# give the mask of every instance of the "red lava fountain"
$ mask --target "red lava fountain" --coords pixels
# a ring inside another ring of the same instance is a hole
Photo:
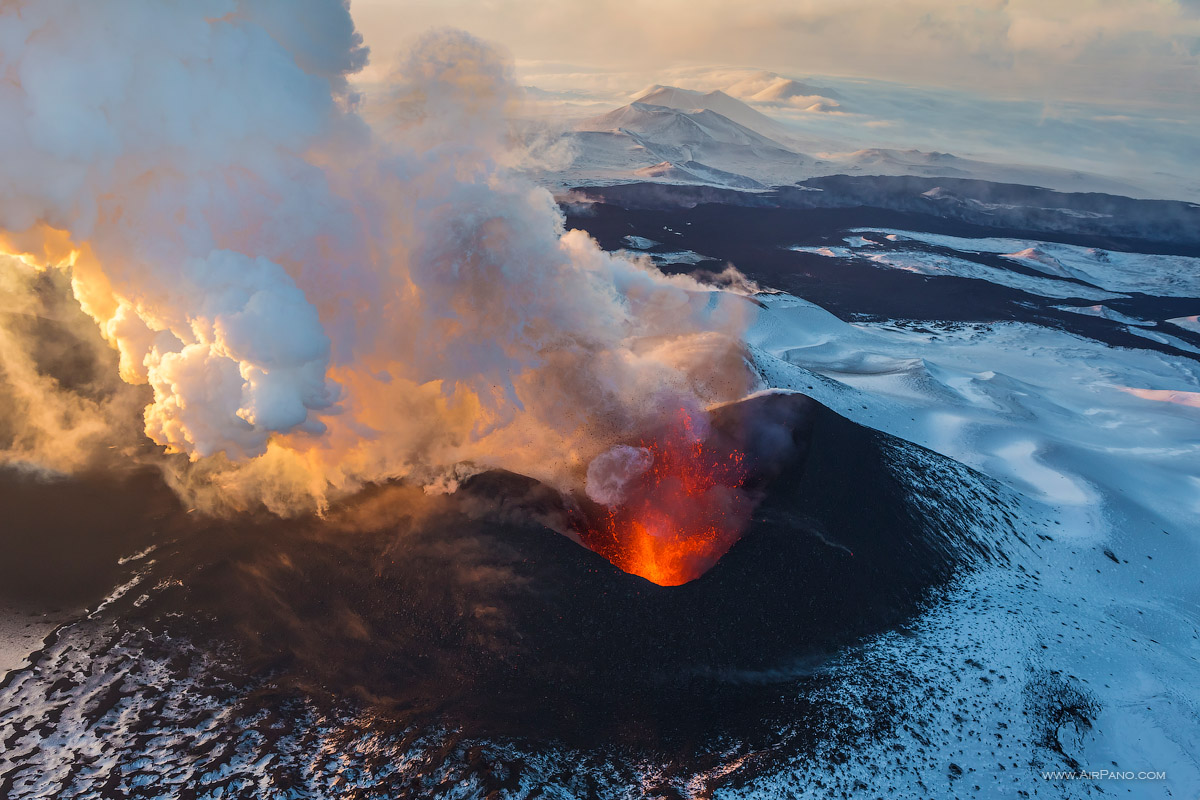
[[[681,408],[675,421],[659,439],[639,443],[653,459],[649,468],[634,481],[622,502],[580,533],[584,544],[622,570],[663,586],[679,586],[703,575],[740,539],[753,506],[741,487],[745,479],[744,455],[737,449],[715,445],[698,428],[690,414]]]

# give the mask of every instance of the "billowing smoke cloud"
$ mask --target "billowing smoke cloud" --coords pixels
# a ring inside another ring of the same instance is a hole
[[[143,387],[128,386],[117,377],[117,356],[98,337],[94,323],[79,308],[72,295],[69,280],[63,272],[37,270],[13,257],[0,257],[0,463],[44,474],[71,472],[96,464],[98,459],[128,459],[128,444],[137,441],[141,409],[148,399]]]
[[[747,385],[737,340],[754,310],[750,302],[603,252],[586,234],[567,230],[549,193],[506,174],[506,115],[516,98],[508,60],[490,46],[456,31],[433,32],[416,43],[395,79],[385,138],[364,124],[346,78],[365,63],[366,53],[342,0],[213,0],[93,3],[88,0],[16,0],[0,8],[0,245],[22,263],[68,269],[75,298],[119,356],[120,378],[153,390],[144,418],[146,436],[191,462],[175,479],[194,501],[212,509],[265,505],[280,512],[315,506],[366,481],[403,477],[444,485],[466,465],[505,467],[562,485],[579,484],[588,462],[668,407],[718,402],[742,395]]]

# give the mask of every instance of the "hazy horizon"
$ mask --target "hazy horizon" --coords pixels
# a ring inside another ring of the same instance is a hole
[[[520,114],[539,117],[559,126],[627,104],[650,86],[663,85],[703,92],[721,90],[786,126],[810,155],[833,154],[873,148],[943,152],[989,162],[1078,171],[1120,181],[1107,190],[1137,196],[1200,201],[1199,147],[1194,131],[1200,120],[1200,3],[1187,0],[1121,2],[1074,0],[1065,3],[977,2],[949,7],[931,2],[763,3],[753,9],[691,4],[686,15],[674,0],[662,0],[637,11],[620,10],[608,3],[547,9],[510,1],[397,4],[394,0],[355,0],[350,9],[371,55],[366,68],[351,79],[369,95],[385,90],[403,52],[431,28],[454,25],[482,38],[510,57],[516,82],[530,91]]]
[[[585,4],[538,4],[523,0],[459,0],[400,3],[395,0],[354,0],[350,9],[372,55],[372,70],[386,70],[397,54],[422,32],[433,27],[457,27],[505,47],[521,65],[551,66],[542,72],[585,74],[616,71],[647,76],[678,68],[721,64],[753,67],[796,77],[823,75],[881,79],[908,84],[972,90],[1000,98],[1194,110],[1200,97],[1200,3],[1195,0],[1071,0],[1046,4],[1025,0],[979,0],[951,5],[935,0],[855,0],[833,4],[816,0],[774,0],[738,6],[706,0],[660,0],[633,8],[606,0]]]

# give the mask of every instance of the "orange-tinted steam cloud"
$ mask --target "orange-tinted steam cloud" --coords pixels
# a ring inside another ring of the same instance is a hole
[[[150,389],[143,430],[157,445],[190,458],[179,486],[196,502],[216,511],[265,505],[281,514],[316,507],[369,481],[402,477],[447,487],[466,470],[500,466],[564,486],[581,485],[588,463],[657,414],[737,398],[747,389],[738,342],[754,308],[743,299],[602,251],[585,233],[567,230],[550,194],[506,172],[506,115],[515,97],[509,62],[490,46],[454,30],[428,34],[415,45],[395,79],[386,142],[362,120],[347,79],[367,58],[343,0],[212,0],[93,3],[86,0],[19,0],[0,5],[0,235],[10,271],[69,270],[74,297],[118,354],[121,379]],[[47,399],[67,391],[62,385],[31,386],[36,376],[9,369],[3,379]],[[44,449],[1,444],[9,456],[71,468]]]

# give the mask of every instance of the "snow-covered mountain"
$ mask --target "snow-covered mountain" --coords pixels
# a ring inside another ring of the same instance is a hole
[[[912,149],[868,148],[845,152],[816,152],[802,130],[777,121],[722,91],[705,93],[656,84],[630,104],[579,121],[564,135],[571,156],[570,163],[535,173],[537,179],[555,188],[647,181],[747,189],[786,186],[815,177],[838,174],[962,178],[1047,187],[1067,192],[1101,192],[1126,196],[1143,196],[1133,184],[1072,170],[999,163],[960,157],[949,153]],[[762,91],[784,93],[804,89],[769,83]]]
[[[673,183],[696,183],[741,188],[757,188],[799,180],[811,172],[812,159],[716,111],[702,108],[687,110],[636,101],[602,115],[583,120],[571,134],[575,161],[561,178],[564,183],[651,180]],[[739,102],[726,97],[731,104]]]
[[[605,114],[587,119],[580,124],[580,129],[606,131],[627,131],[651,138],[655,143],[676,146],[701,146],[713,143],[734,144],[776,150],[787,150],[783,145],[719,112],[699,107],[689,111],[666,105],[647,102],[635,102]]]
[[[723,91],[718,90],[706,93],[669,86],[655,85],[645,90],[635,98],[634,103],[660,106],[688,111],[699,110],[713,111],[745,127],[777,141],[786,142],[793,134],[782,124]]]

